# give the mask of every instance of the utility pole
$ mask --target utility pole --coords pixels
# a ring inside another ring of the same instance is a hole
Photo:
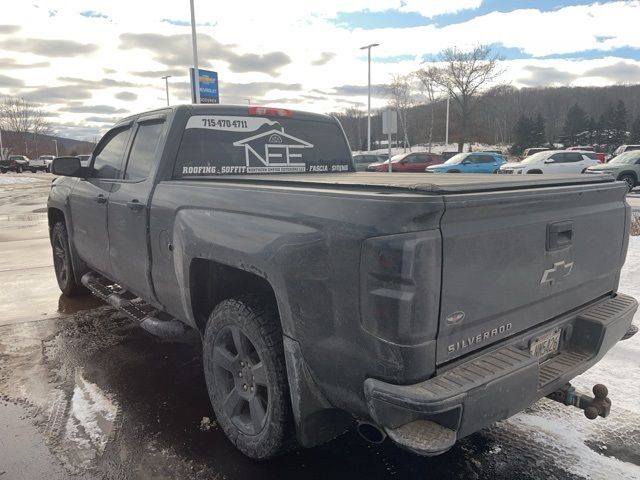
[[[166,75],[161,77],[163,79],[165,79],[166,95],[167,106],[171,105],[170,104],[169,99],[169,95],[168,78],[172,77],[170,76],[172,75]]]
[[[57,157],[59,156],[58,147],[58,141],[59,140],[55,139],[53,141],[55,145],[56,158]]]
[[[195,18],[194,4],[194,0],[190,0],[191,17],[192,37],[193,58],[194,70],[194,77],[195,103],[198,104],[200,103],[199,78],[198,57],[197,50],[196,29]]]
[[[4,150],[2,140],[2,130],[0,127],[0,160],[3,160],[4,158]]]
[[[371,151],[371,48],[375,47],[380,45],[376,43],[364,46],[359,49],[367,49],[368,53],[368,98],[367,121],[367,151]]]

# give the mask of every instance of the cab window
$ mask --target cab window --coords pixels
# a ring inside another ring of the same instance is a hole
[[[95,153],[93,165],[93,177],[105,179],[116,179],[121,177],[122,164],[125,148],[129,139],[130,127],[124,127],[119,129],[115,129],[107,134],[108,138],[105,143],[99,146]]]

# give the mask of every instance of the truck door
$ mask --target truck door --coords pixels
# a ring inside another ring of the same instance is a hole
[[[115,185],[110,195],[108,210],[108,226],[110,234],[110,248],[111,270],[113,279],[140,297],[151,300],[154,296],[150,280],[150,257],[148,231],[148,215],[150,195],[154,184],[154,176],[161,155],[163,139],[165,134],[166,114],[153,114],[138,118],[136,123],[131,148],[127,158],[123,178]]]
[[[92,268],[102,273],[109,273],[109,238],[107,230],[107,210],[110,193],[116,181],[121,177],[123,157],[129,138],[131,129],[129,124],[112,129],[106,134],[97,146],[93,155],[89,178],[78,181],[75,185],[69,197],[69,201],[71,216],[72,241],[80,257]]]

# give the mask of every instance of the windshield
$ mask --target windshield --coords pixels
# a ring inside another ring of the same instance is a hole
[[[640,157],[640,153],[636,151],[631,151],[620,154],[607,163],[614,164],[634,164]]]
[[[449,165],[454,164],[460,164],[468,155],[468,153],[458,153],[458,154],[449,159],[445,162],[444,163]]]
[[[549,151],[542,151],[544,152],[539,152],[532,155],[522,160],[520,163],[524,164],[528,164],[537,163],[541,161],[543,161],[551,155]]]

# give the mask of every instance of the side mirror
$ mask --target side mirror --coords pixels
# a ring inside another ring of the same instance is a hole
[[[60,157],[56,158],[52,161],[51,168],[51,172],[55,175],[59,175],[73,177],[83,177],[83,169],[79,158],[71,156],[66,157]]]
[[[551,159],[547,159],[543,162],[546,164],[555,163],[555,160],[550,158]]]
[[[464,165],[470,164],[471,162],[472,161],[466,159],[461,162]]]

